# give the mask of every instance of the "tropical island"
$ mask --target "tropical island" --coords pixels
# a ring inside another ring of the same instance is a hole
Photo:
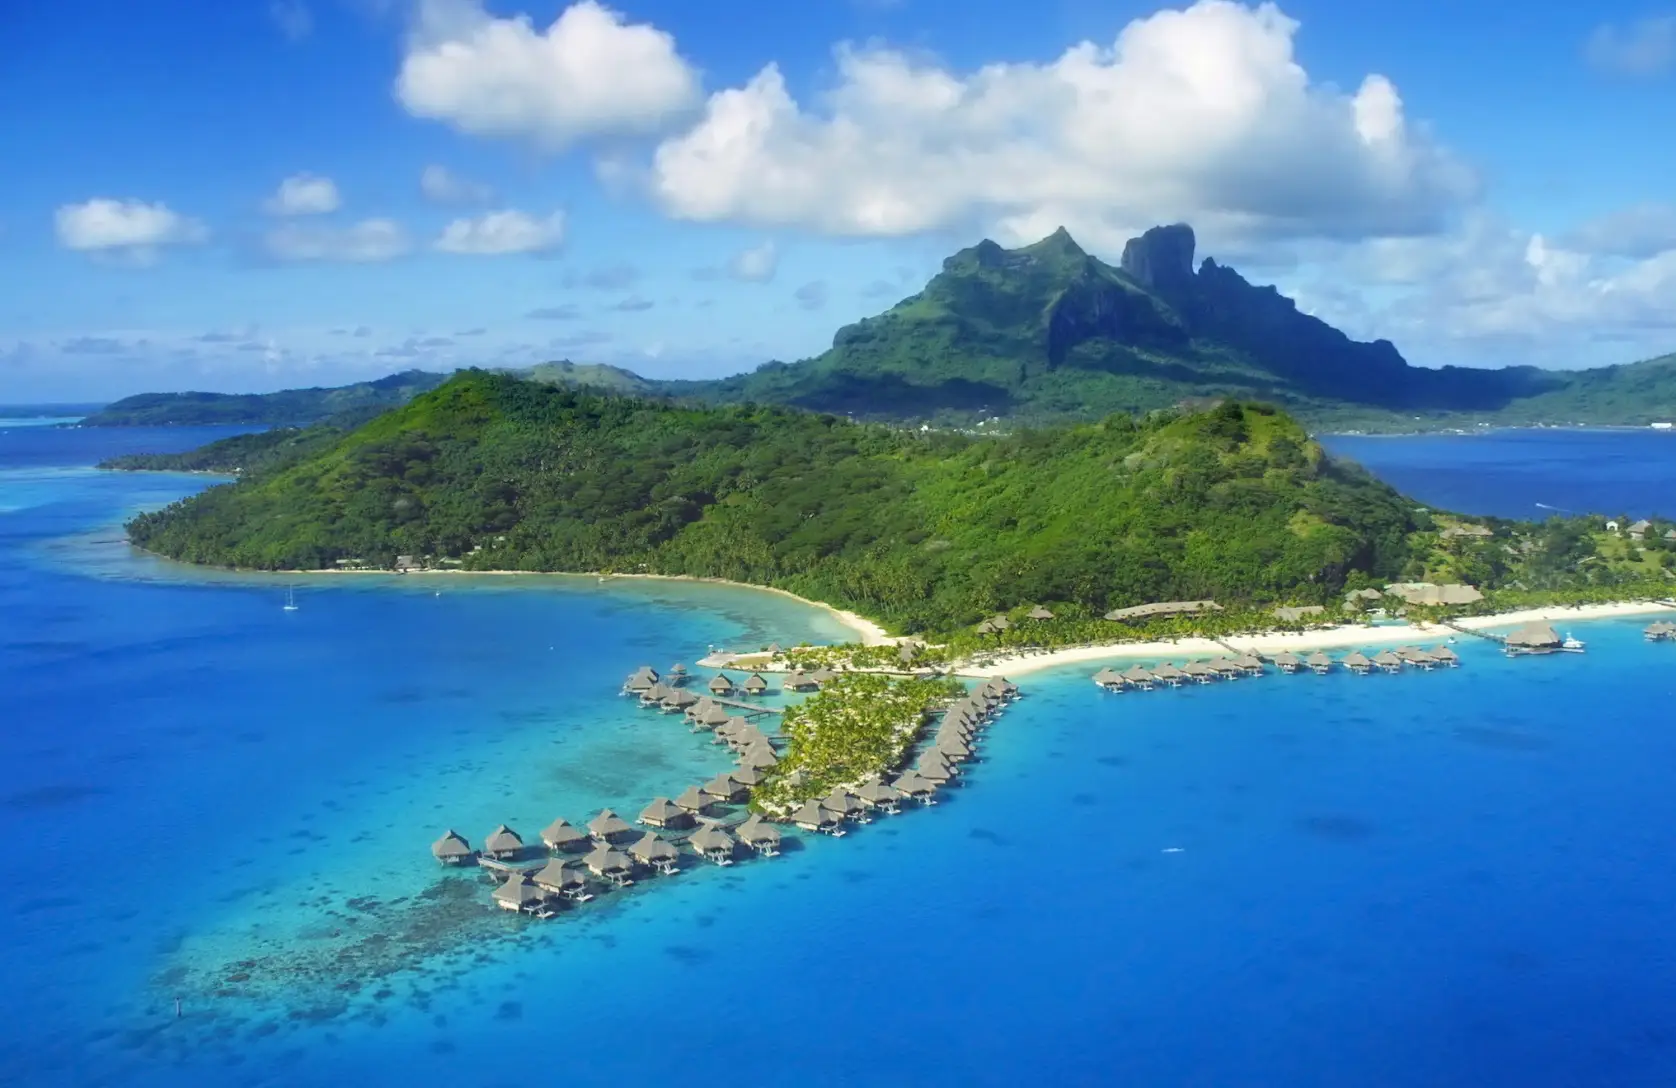
[[[706,380],[654,380],[622,368],[562,360],[507,372],[536,381],[633,396],[669,397],[696,405],[777,404],[877,421],[956,428],[1041,425],[1148,412],[1206,398],[1253,400],[1279,405],[1313,431],[1403,432],[1522,425],[1643,425],[1676,419],[1676,354],[1631,364],[1569,371],[1412,366],[1389,341],[1359,342],[1297,307],[1293,301],[1209,257],[1197,261],[1193,229],[1177,224],[1152,229],[1127,243],[1116,266],[1086,253],[1063,228],[1035,244],[1009,250],[988,239],[952,255],[924,287],[887,310],[837,330],[830,350],[800,362],[766,362],[749,373]],[[446,381],[446,375],[411,371],[337,389],[290,390],[263,395],[145,394],[118,402],[83,421],[90,426],[201,423],[306,426],[352,409],[393,407]]]

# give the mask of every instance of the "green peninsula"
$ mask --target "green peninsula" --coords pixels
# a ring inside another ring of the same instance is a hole
[[[114,402],[80,421],[83,427],[217,425],[300,426],[345,413],[383,410],[403,403],[416,394],[434,388],[447,379],[447,374],[410,370],[378,379],[339,387],[294,389],[262,394],[234,394],[203,392],[144,393]]]

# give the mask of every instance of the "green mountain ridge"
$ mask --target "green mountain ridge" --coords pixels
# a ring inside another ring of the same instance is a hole
[[[147,393],[120,399],[81,420],[83,426],[267,425],[291,426],[310,424],[334,415],[359,413],[393,407],[443,383],[449,375],[410,369],[373,380],[337,387],[315,387],[260,394],[234,394],[195,392]]]
[[[316,569],[348,561],[388,567],[403,553],[471,569],[646,572],[712,576],[782,588],[864,612],[905,630],[950,628],[1028,602],[1056,602],[1090,610],[1177,597],[1332,602],[1348,580],[1396,577],[1412,564],[1414,534],[1425,526],[1413,503],[1359,470],[1334,462],[1286,415],[1266,406],[1230,402],[1210,411],[1107,420],[990,438],[861,424],[826,415],[760,404],[706,407],[615,396],[482,371],[468,371],[317,450],[135,519],[128,527],[135,544],[178,560],[259,569]]]

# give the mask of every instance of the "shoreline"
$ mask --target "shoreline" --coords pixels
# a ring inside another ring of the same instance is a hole
[[[310,570],[251,571],[247,573],[307,576],[323,575],[448,576],[520,576],[571,579],[594,578],[602,585],[619,579],[650,580],[719,585],[779,595],[826,613],[856,635],[864,646],[893,645],[898,641],[880,625],[852,611],[839,608],[826,602],[812,600],[780,588],[736,581],[717,577],[642,573],[567,572],[500,570],[431,569],[402,572],[383,570],[350,570],[334,568]]]
[[[1458,632],[1443,624],[1405,623],[1380,626],[1346,624],[1307,631],[1228,636],[1221,640],[1194,636],[1172,641],[1114,643],[1011,654],[984,665],[956,667],[956,675],[978,678],[1022,675],[1073,664],[1125,659],[1173,660],[1225,655],[1229,649],[1266,656],[1288,651],[1293,653],[1442,640]],[[1575,622],[1674,612],[1676,608],[1651,602],[1618,602],[1602,604],[1533,608],[1492,615],[1468,617],[1455,621],[1464,630],[1479,631],[1531,622]]]

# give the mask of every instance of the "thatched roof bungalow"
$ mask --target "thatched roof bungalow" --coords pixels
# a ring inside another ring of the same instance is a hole
[[[630,847],[629,854],[637,861],[661,873],[668,874],[675,871],[679,858],[679,851],[674,845],[659,837],[653,832],[648,832]]]
[[[672,828],[684,826],[691,821],[691,814],[674,804],[667,798],[657,797],[639,815],[638,822],[656,828]]]
[[[558,851],[573,849],[585,843],[588,839],[583,833],[560,817],[541,831],[542,842],[551,850]]]
[[[706,824],[693,833],[687,843],[703,858],[720,865],[731,865],[737,842],[728,832],[714,824]]]
[[[772,857],[778,854],[781,841],[781,831],[753,812],[735,831],[741,842],[764,857]]]
[[[606,807],[587,824],[590,836],[598,842],[607,843],[618,841],[635,834],[635,829],[610,809]]]
[[[448,865],[462,865],[474,857],[474,852],[465,838],[450,828],[442,837],[432,844],[431,851],[435,860]]]
[[[502,909],[518,912],[533,912],[541,908],[546,898],[546,892],[534,884],[525,873],[514,873],[492,893],[492,900]]]
[[[502,823],[485,839],[483,853],[492,859],[502,859],[515,856],[524,849],[524,843],[520,836],[506,825]]]

